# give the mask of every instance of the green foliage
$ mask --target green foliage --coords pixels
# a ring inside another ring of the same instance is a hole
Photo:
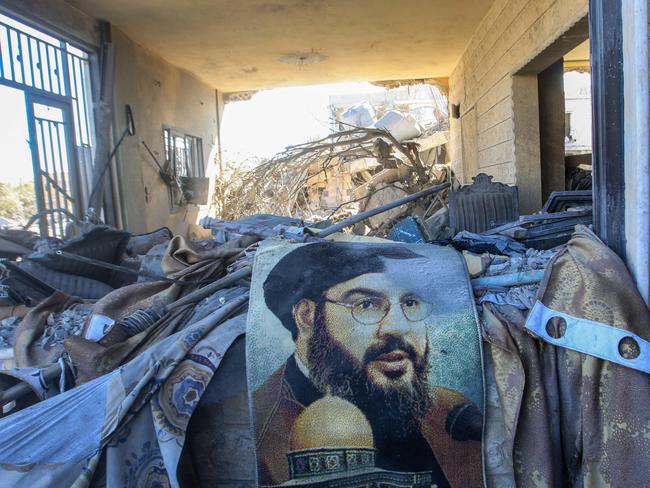
[[[34,187],[32,183],[25,182],[14,185],[0,181],[0,217],[15,221],[19,223],[25,223],[31,216],[37,212]]]

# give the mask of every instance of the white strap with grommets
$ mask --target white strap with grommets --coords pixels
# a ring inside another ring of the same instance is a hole
[[[650,343],[632,332],[606,324],[577,317],[548,308],[538,299],[525,322],[525,328],[547,342],[556,346],[562,347],[610,361],[646,373],[650,373]]]

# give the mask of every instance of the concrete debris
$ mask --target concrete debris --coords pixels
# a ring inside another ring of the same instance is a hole
[[[203,332],[197,325],[208,321],[213,328],[247,314],[253,262],[261,241],[282,239],[302,243],[322,242],[337,231],[407,243],[453,247],[464,256],[476,307],[483,326],[501,310],[526,317],[540,297],[540,283],[546,282],[555,258],[561,256],[577,224],[591,224],[590,192],[555,192],[539,214],[519,216],[517,188],[493,181],[487,174],[479,174],[472,185],[460,186],[446,163],[448,134],[444,127],[424,128],[408,115],[390,109],[378,121],[371,105],[363,103],[347,108],[338,119],[348,127],[320,140],[294,146],[217,189],[220,204],[217,215],[202,218],[201,224],[213,238],[189,241],[164,227],[139,236],[102,225],[87,224],[70,239],[38,239],[34,236],[2,234],[16,246],[5,246],[9,260],[0,263],[0,303],[13,313],[16,305],[28,306],[29,313],[0,320],[0,349],[13,351],[19,371],[25,370],[26,380],[0,392],[1,412],[13,414],[33,403],[83,385],[153,351],[181,331],[186,331],[175,362],[164,374],[170,374],[188,352],[183,342],[196,344]],[[440,287],[441,300],[454,300]],[[198,400],[187,410],[187,423]],[[213,368],[212,360],[201,359],[206,367]],[[170,394],[182,396],[184,385]],[[0,381],[10,373],[0,370]],[[195,398],[204,392],[191,390]],[[155,363],[163,370],[169,365]]]
[[[523,286],[508,288],[499,292],[489,292],[479,297],[478,302],[480,304],[487,302],[493,303],[497,305],[511,305],[519,309],[526,310],[531,310],[534,304],[538,286],[536,285],[526,285]]]
[[[47,350],[58,344],[62,344],[67,337],[74,335],[80,335],[84,327],[85,318],[91,313],[92,306],[84,305],[75,305],[59,313],[54,313],[49,315],[42,335],[34,344]]]
[[[15,331],[20,322],[20,318],[15,316],[11,316],[0,321],[0,348],[5,348],[12,347],[14,343],[15,335]]]
[[[280,153],[247,171],[240,169],[217,183],[215,202],[218,214],[225,220],[236,221],[256,214],[289,215],[313,224],[323,221],[335,222],[408,194],[416,193],[428,186],[452,181],[446,147],[449,138],[447,126],[441,123],[424,128],[408,113],[392,110],[383,111],[378,121],[371,106],[366,103],[361,103],[348,108],[337,116],[341,129],[319,140],[289,147]],[[368,219],[365,226],[357,226],[356,233],[385,237],[398,219],[414,213],[424,219],[443,206],[439,201],[434,208],[411,206],[393,210],[379,218]]]
[[[549,261],[557,252],[553,250],[542,251],[534,249],[527,249],[525,253],[511,257],[499,256],[489,256],[490,264],[486,267],[485,276],[491,276],[526,271],[537,270],[541,270],[545,269]]]
[[[369,127],[373,125],[375,121],[375,111],[371,104],[366,101],[362,101],[346,109],[338,118],[339,122],[345,125],[355,127]]]
[[[410,139],[413,139],[422,136],[423,130],[415,120],[407,114],[392,110],[385,113],[386,114],[374,124],[375,128],[386,130],[392,134],[395,139],[400,142]]]
[[[492,280],[491,284],[479,288],[474,286],[475,296],[479,305],[489,302],[499,305],[511,305],[522,310],[530,310],[535,302],[539,282],[550,261],[557,253],[559,249],[541,251],[533,249],[527,249],[525,253],[508,256],[485,254],[480,257],[481,267],[480,275],[485,283],[490,283],[490,278],[516,276],[520,277],[520,284],[506,286],[500,285],[497,280]],[[533,283],[526,284],[526,281],[533,281]]]

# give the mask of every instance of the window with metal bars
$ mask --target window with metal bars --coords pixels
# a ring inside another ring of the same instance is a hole
[[[163,128],[163,137],[165,149],[165,158],[169,166],[174,177],[204,177],[204,172],[202,142],[201,138],[193,136],[171,128]]]
[[[25,96],[25,108],[28,116],[29,138],[34,170],[34,179],[37,207],[40,213],[51,213],[38,219],[42,235],[63,236],[66,215],[81,216],[85,207],[89,187],[92,177],[92,150],[94,143],[94,129],[91,111],[91,87],[90,54],[58,37],[6,15],[0,14],[0,84],[23,92]]]

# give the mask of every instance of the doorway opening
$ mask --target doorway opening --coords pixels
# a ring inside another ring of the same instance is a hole
[[[6,104],[0,115],[0,125],[5,129],[1,140],[6,143],[3,166],[9,169],[0,176],[10,211],[4,213],[21,225],[30,225],[27,215],[35,210],[38,217],[34,220],[42,236],[63,237],[68,220],[81,217],[87,197],[92,174],[93,124],[90,110],[91,96],[90,54],[64,40],[5,15],[0,15],[0,96]],[[29,175],[28,160],[31,164],[32,194],[27,194]]]
[[[288,215],[322,225],[416,192],[447,177],[448,120],[446,86],[434,80],[410,80],[399,82],[360,82],[271,89],[226,101],[222,133],[223,161],[213,202],[217,214],[226,219],[235,220],[254,214]],[[368,224],[358,225],[355,231],[367,235],[377,235],[386,230],[383,226],[404,213],[408,207],[402,206],[386,218],[369,219]],[[429,218],[438,208],[422,209],[420,219]]]
[[[526,127],[515,131],[515,146],[520,149],[518,160],[518,184],[529,189],[528,194],[535,195],[535,201],[529,205],[530,209],[546,208],[545,204],[554,192],[579,191],[573,195],[580,206],[591,206],[594,202],[591,194],[592,184],[592,131],[589,20],[585,16],[519,71],[514,78],[513,88],[515,103],[514,110],[521,120],[527,121]]]
[[[589,40],[585,41],[549,66],[538,74],[538,93],[542,197],[544,201],[555,191],[586,191],[592,189],[592,143],[591,100],[591,77],[589,71]]]

